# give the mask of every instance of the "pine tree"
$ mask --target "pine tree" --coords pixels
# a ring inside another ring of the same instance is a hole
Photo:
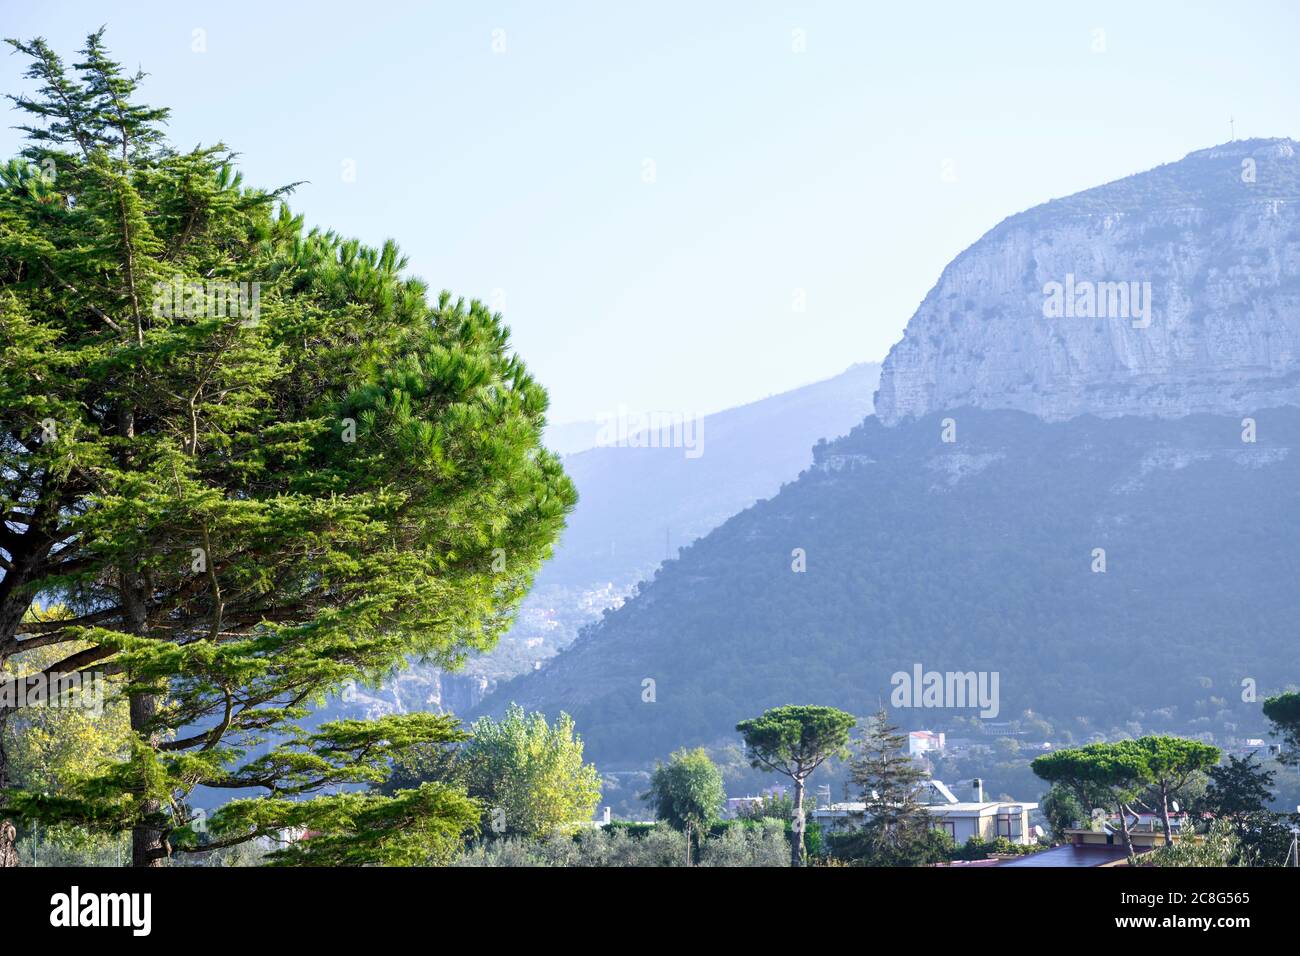
[[[173,853],[224,846],[298,826],[320,834],[280,855],[283,861],[353,863],[444,858],[461,833],[475,828],[480,809],[461,791],[435,782],[392,795],[339,792],[342,786],[382,781],[389,761],[416,747],[462,739],[454,719],[423,714],[330,723],[307,734],[297,722],[345,682],[380,680],[414,654],[446,667],[496,642],[576,498],[557,458],[540,447],[547,397],[509,347],[509,330],[479,302],[429,297],[391,240],[378,249],[305,227],[284,202],[291,187],[270,191],[244,187],[230,151],[220,143],[180,153],[164,144],[165,111],[136,103],[138,76],[125,75],[103,50],[102,33],[93,34],[70,71],[43,40],[9,43],[29,59],[35,93],[11,98],[31,118],[22,155],[0,168],[0,661],[27,650],[61,649],[41,677],[67,684],[96,671],[119,681],[129,702],[130,752],[51,796],[5,788],[0,811],[24,820],[133,832],[135,865],[157,865]],[[261,789],[266,795],[230,803],[200,830],[187,800],[196,787]],[[71,611],[59,621],[32,621],[27,612],[38,595]]]
[[[1131,861],[1136,857],[1129,822],[1138,799],[1153,782],[1147,756],[1134,741],[1123,740],[1112,742],[1099,742],[1080,747],[1060,750],[1035,758],[1030,767],[1036,775],[1052,784],[1070,788],[1082,805],[1094,808],[1111,808],[1118,816],[1123,843]]]
[[[1145,736],[1133,742],[1146,766],[1154,801],[1161,816],[1166,845],[1173,845],[1173,833],[1169,810],[1172,800],[1182,792],[1192,780],[1204,776],[1205,771],[1217,765],[1221,756],[1219,748],[1195,740],[1170,736]]]
[[[858,745],[857,754],[850,766],[852,780],[861,788],[866,817],[863,836],[870,855],[877,863],[900,858],[908,845],[924,839],[932,825],[928,809],[917,801],[917,790],[929,776],[907,753],[907,736],[888,721],[888,713],[882,709],[869,720]]]
[[[791,866],[798,867],[805,865],[805,817],[803,803],[807,779],[829,758],[846,756],[849,736],[857,721],[852,715],[835,708],[812,705],[787,705],[769,709],[758,717],[740,722],[736,728],[743,738],[751,766],[782,774],[790,778],[794,786],[791,851]]]
[[[1263,702],[1262,708],[1265,715],[1273,724],[1272,735],[1280,739],[1278,762],[1285,766],[1300,767],[1300,692],[1291,691],[1268,698]]]

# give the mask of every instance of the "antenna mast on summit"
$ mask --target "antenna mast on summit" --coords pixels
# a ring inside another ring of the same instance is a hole
[[[1235,117],[1230,117],[1230,141],[1235,141]]]

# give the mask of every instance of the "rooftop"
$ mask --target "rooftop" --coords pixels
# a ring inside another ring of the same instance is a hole
[[[1126,861],[1127,853],[1123,846],[1115,845],[1071,845],[1067,844],[1013,859],[1000,861],[999,865],[1006,867],[1071,867],[1076,868],[1106,866]]]

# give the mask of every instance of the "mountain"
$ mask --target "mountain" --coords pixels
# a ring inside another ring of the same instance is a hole
[[[1292,346],[1300,321],[1295,205],[1282,198],[1296,176],[1289,140],[1239,142],[1193,154],[1176,164],[1036,208],[999,225],[947,268],[884,365],[876,413],[843,438],[817,445],[814,464],[771,499],[758,502],[697,541],[545,668],[499,687],[481,708],[495,711],[510,701],[575,718],[593,758],[611,767],[640,766],[680,746],[735,741],[734,723],[779,703],[821,703],[862,714],[891,701],[899,673],[971,674],[997,684],[997,707],[895,707],[903,725],[979,733],[1032,726],[1037,738],[1067,742],[1138,731],[1190,733],[1222,741],[1265,728],[1253,697],[1300,680],[1293,630],[1300,615],[1300,414],[1291,389],[1300,365]],[[1150,324],[1140,315],[1044,316],[1049,278],[1152,283]],[[1233,181],[1254,160],[1258,192],[1240,192]]]
[[[579,502],[551,561],[542,569],[512,628],[491,653],[472,658],[456,673],[417,664],[375,689],[358,688],[347,712],[373,714],[427,709],[465,713],[500,681],[534,669],[569,644],[583,627],[599,621],[605,610],[617,606],[669,553],[704,534],[758,499],[775,493],[811,463],[813,442],[843,434],[870,413],[881,366],[877,363],[859,363],[832,378],[709,415],[690,425],[690,449],[661,440],[652,448],[630,414],[619,429],[614,421],[595,423],[592,440],[608,444],[564,457],[564,466],[579,490]]]
[[[997,673],[1000,699],[995,721],[1016,721],[1030,711],[1073,739],[1132,728],[1227,735],[1259,718],[1241,699],[1242,679],[1253,679],[1261,693],[1300,679],[1294,627],[1300,616],[1300,548],[1300,410],[1259,411],[1256,443],[1242,443],[1239,419],[1197,415],[1179,420],[1079,418],[1051,424],[1021,412],[966,409],[956,414],[956,443],[942,442],[943,421],[935,415],[889,429],[872,417],[847,437],[819,447],[815,465],[772,499],[753,505],[667,563],[641,591],[541,670],[500,687],[484,705],[495,710],[511,700],[551,714],[564,710],[575,718],[594,760],[610,767],[647,762],[676,748],[730,739],[737,721],[783,703],[822,703],[865,714],[892,696],[892,674],[914,671]],[[975,717],[975,707],[895,712],[908,727]],[[806,572],[792,570],[795,548],[805,551]],[[654,703],[642,700],[646,679],[654,680]],[[1097,548],[1104,549],[1105,571],[1095,570]]]
[[[586,586],[601,580],[630,585],[649,573],[666,557],[762,497],[772,495],[811,463],[813,442],[842,435],[872,412],[872,395],[879,382],[880,364],[863,362],[830,379],[705,417],[698,432],[698,454],[680,447],[633,447],[632,437],[614,447],[600,447],[565,458],[564,466],[579,490],[579,504],[570,518],[556,554],[540,573],[535,588]]]
[[[1218,414],[1300,403],[1300,154],[1289,139],[1251,139],[1194,152],[1182,160],[1022,212],[1003,221],[949,264],[884,362],[876,412],[886,424],[961,405],[1020,409],[1052,421],[1086,412],[1100,416]],[[1050,289],[1074,290],[1068,315],[1044,316]]]

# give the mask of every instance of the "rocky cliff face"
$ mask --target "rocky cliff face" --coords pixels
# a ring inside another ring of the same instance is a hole
[[[354,688],[341,704],[335,705],[339,716],[359,716],[365,719],[422,711],[463,714],[473,709],[497,683],[482,675],[448,672],[437,667],[416,665],[397,674],[380,689]]]
[[[1173,417],[1201,412],[1235,415],[1261,408],[1300,403],[1300,151],[1291,139],[1238,141],[1190,154],[1183,160],[1031,209],[1005,220],[954,260],[922,303],[884,363],[875,412],[885,424],[961,406],[1019,409],[1053,421],[1081,414]]]

